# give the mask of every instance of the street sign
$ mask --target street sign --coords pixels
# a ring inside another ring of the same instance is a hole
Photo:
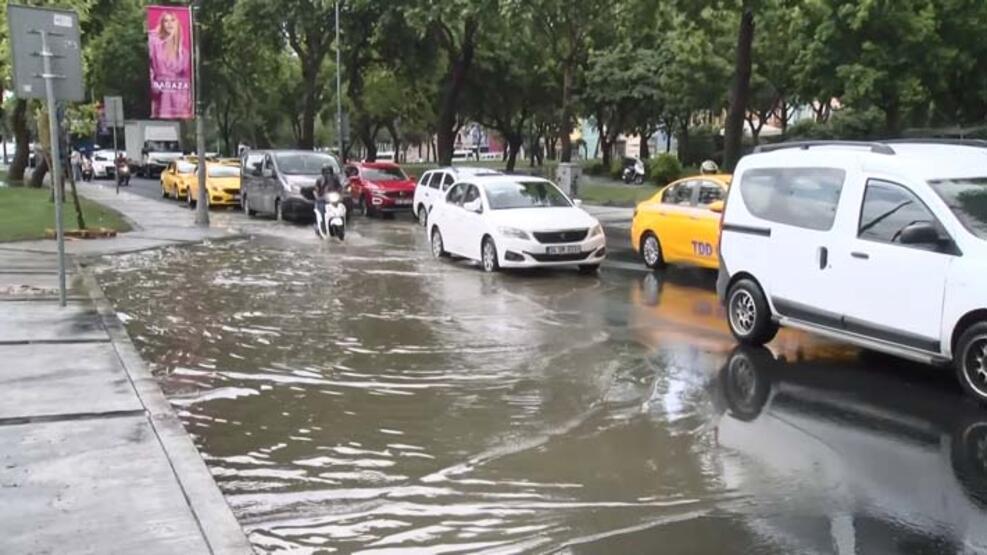
[[[77,13],[71,11],[9,4],[7,10],[10,40],[14,69],[14,93],[19,98],[46,99],[46,89],[42,59],[42,32],[51,53],[50,61],[55,100],[82,101],[85,97],[82,74],[80,31]]]
[[[115,128],[124,126],[124,114],[122,97],[118,96],[104,96],[104,116],[107,126]]]

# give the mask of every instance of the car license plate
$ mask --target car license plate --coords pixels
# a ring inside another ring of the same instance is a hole
[[[396,199],[395,202],[396,205],[409,205],[412,203],[412,199]]]
[[[579,254],[581,251],[581,247],[578,245],[571,245],[567,246],[551,246],[547,247],[547,254],[551,255],[572,254]]]

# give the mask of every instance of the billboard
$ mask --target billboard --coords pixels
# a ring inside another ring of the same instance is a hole
[[[191,9],[185,6],[147,6],[147,25],[151,90],[151,119],[192,119],[194,115],[194,102]]]

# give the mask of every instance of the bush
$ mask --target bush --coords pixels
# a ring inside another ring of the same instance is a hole
[[[683,176],[683,168],[677,157],[671,154],[663,153],[656,157],[649,160],[647,169],[649,179],[659,186],[663,186],[678,179]]]
[[[584,174],[592,176],[602,176],[606,174],[605,168],[602,162],[593,160],[595,161],[589,161],[589,163],[584,164],[583,169]]]
[[[611,164],[609,170],[609,175],[612,179],[619,180],[622,178],[622,173],[624,168],[622,159],[616,159],[611,161]]]

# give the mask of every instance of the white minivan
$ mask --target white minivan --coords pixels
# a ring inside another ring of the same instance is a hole
[[[429,212],[436,201],[442,199],[452,184],[464,178],[471,177],[502,175],[499,171],[483,168],[458,166],[460,167],[445,167],[427,171],[420,178],[417,183],[413,199],[413,211],[421,225],[425,226]]]
[[[726,305],[729,328],[738,340],[749,345],[770,342],[780,325],[803,329],[868,348],[930,363],[953,363],[965,391],[987,404],[987,142],[918,139],[877,143],[823,142],[784,143],[770,146],[740,160],[722,217],[718,292]]]

